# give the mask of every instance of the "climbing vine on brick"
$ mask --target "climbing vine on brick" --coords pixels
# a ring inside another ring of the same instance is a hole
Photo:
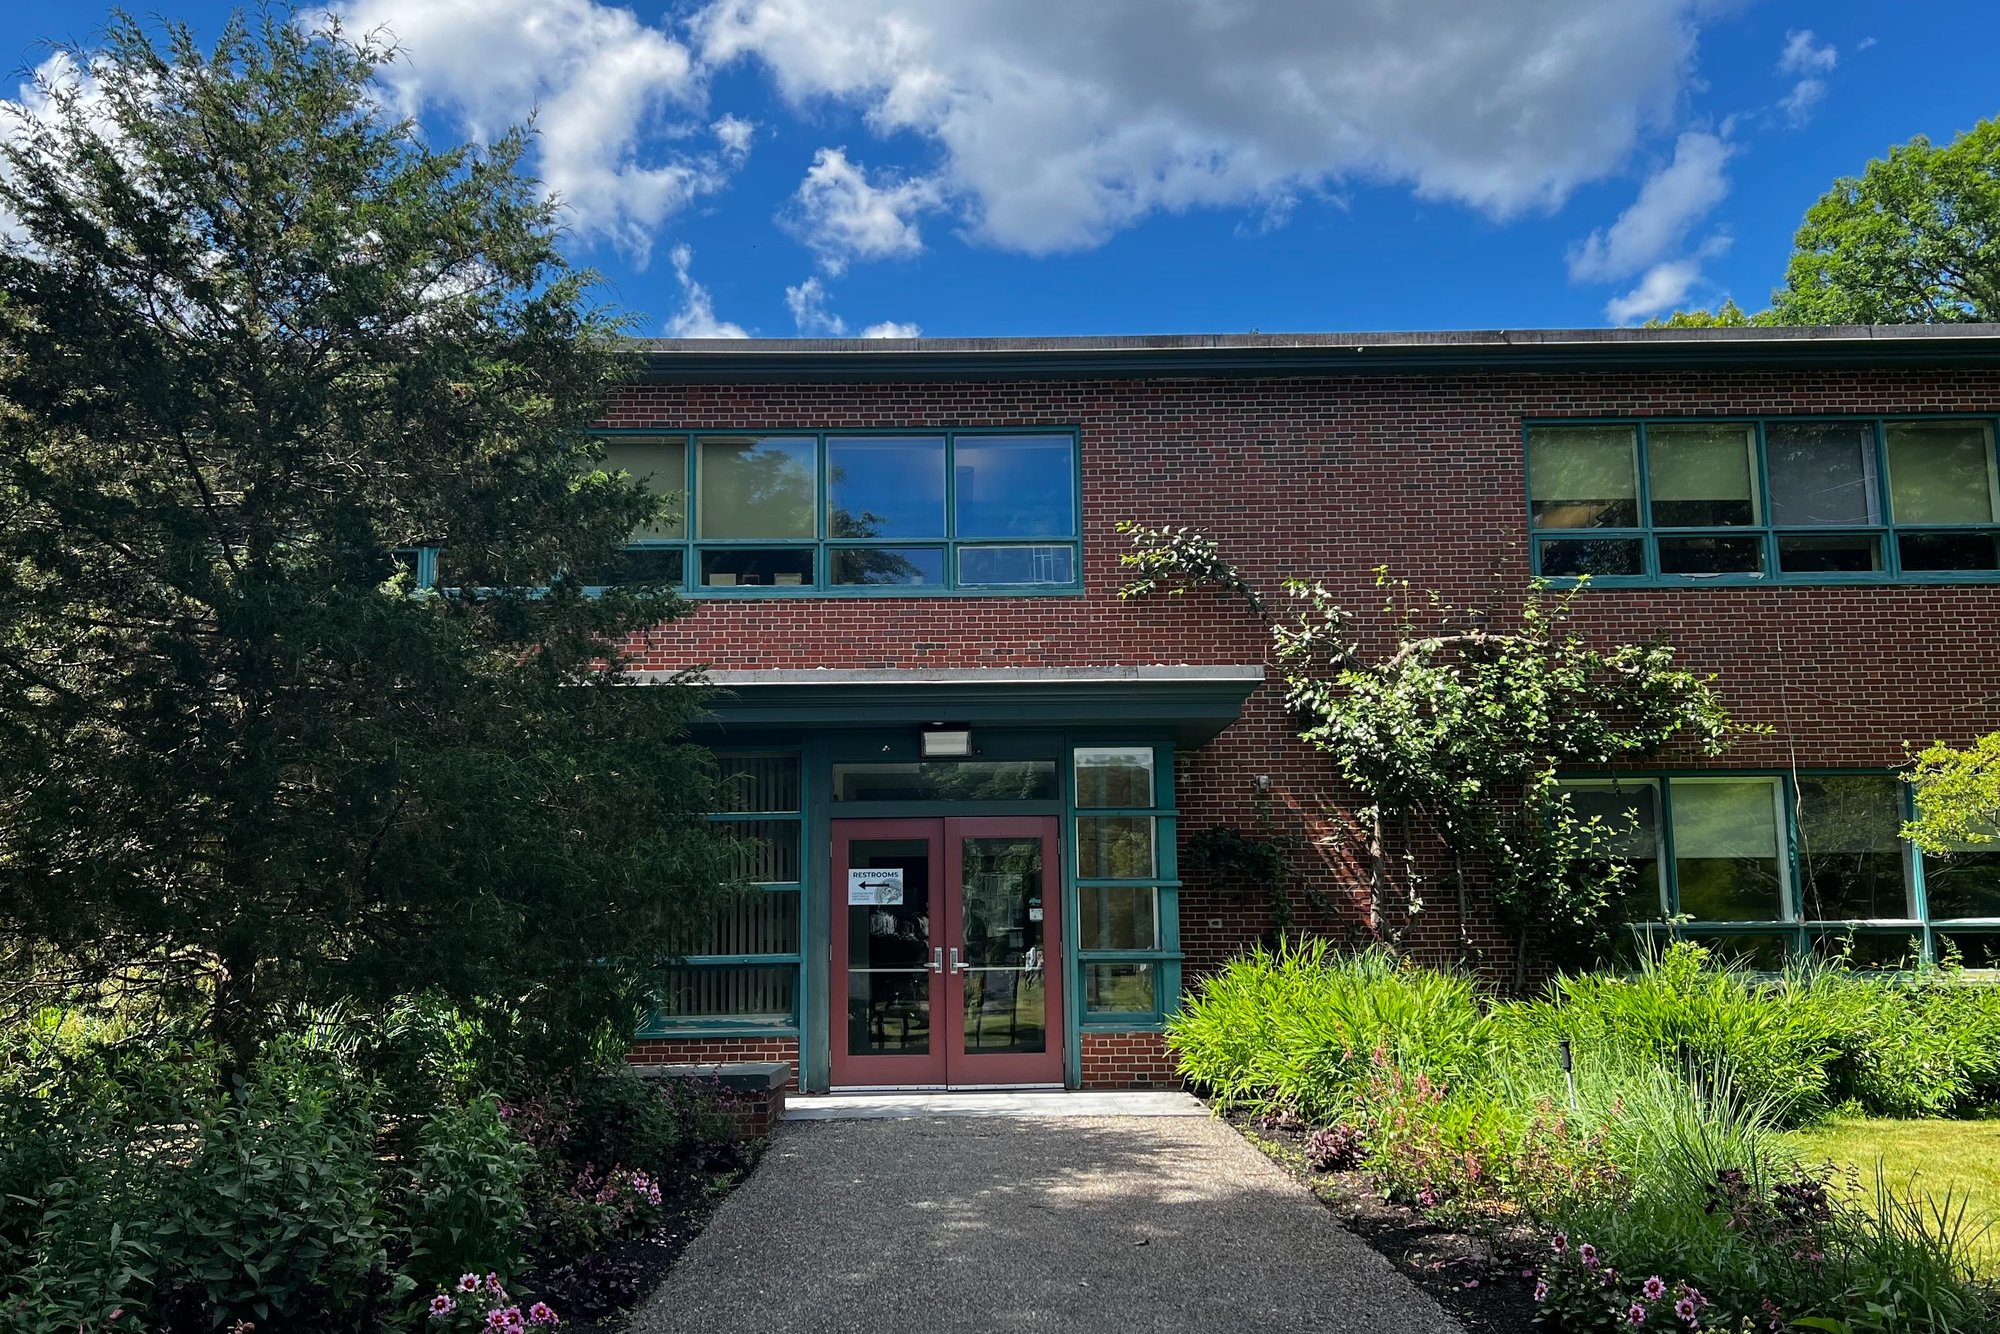
[[[1358,815],[1366,832],[1373,931],[1388,944],[1398,945],[1426,906],[1422,878],[1406,872],[1401,904],[1389,904],[1392,859],[1413,867],[1409,830],[1413,817],[1429,821],[1450,852],[1463,943],[1469,867],[1478,864],[1491,885],[1498,917],[1515,933],[1517,981],[1538,941],[1557,964],[1584,963],[1605,953],[1623,919],[1621,891],[1631,871],[1610,854],[1626,830],[1580,814],[1556,780],[1559,772],[1636,762],[1675,742],[1706,755],[1719,753],[1736,730],[1710,679],[1677,666],[1673,647],[1663,644],[1592,645],[1570,622],[1582,587],[1558,591],[1536,581],[1504,624],[1482,612],[1457,608],[1376,570],[1389,651],[1371,654],[1350,613],[1320,584],[1288,579],[1280,587],[1288,614],[1275,614],[1213,540],[1195,530],[1125,525],[1134,549],[1122,561],[1140,574],[1120,591],[1128,599],[1205,587],[1243,596],[1268,630],[1302,740],[1328,754],[1369,803]]]

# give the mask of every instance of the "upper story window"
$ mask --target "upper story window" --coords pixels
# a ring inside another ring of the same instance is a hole
[[[606,436],[606,468],[624,470],[675,504],[676,515],[639,531],[611,568],[582,573],[589,586],[653,581],[675,583],[696,596],[979,594],[1074,591],[1080,588],[1078,449],[1074,431],[949,430],[933,432],[616,433]]]
[[[2000,470],[1996,470],[1994,421],[1988,418],[1786,418],[1757,420],[1531,423],[1526,430],[1533,566],[1538,574],[1615,583],[1955,581],[2000,579]]]

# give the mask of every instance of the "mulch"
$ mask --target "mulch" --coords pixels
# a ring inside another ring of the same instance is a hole
[[[1307,1188],[1351,1230],[1431,1295],[1472,1334],[1539,1334],[1531,1278],[1525,1276],[1535,1261],[1529,1237],[1503,1228],[1460,1230],[1433,1221],[1417,1209],[1384,1200],[1367,1173],[1359,1171],[1319,1172],[1307,1166],[1304,1151],[1308,1130],[1303,1127],[1260,1127],[1250,1115],[1232,1112],[1223,1119]]]

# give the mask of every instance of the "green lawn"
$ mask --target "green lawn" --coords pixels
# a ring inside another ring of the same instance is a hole
[[[1902,1192],[1913,1187],[1936,1198],[1952,1191],[1954,1200],[1967,1199],[1969,1217],[2000,1220],[2000,1121],[1909,1120],[1856,1118],[1838,1119],[1792,1136],[1795,1145],[1808,1160],[1829,1161],[1856,1169],[1864,1188],[1872,1190],[1877,1161],[1882,1163],[1888,1182]],[[2000,1221],[1980,1239],[1987,1273],[2000,1277]]]

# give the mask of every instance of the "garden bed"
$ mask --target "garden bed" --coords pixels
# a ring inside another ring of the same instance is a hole
[[[753,1144],[747,1151],[743,1168],[714,1177],[700,1192],[687,1194],[666,1204],[660,1222],[647,1235],[557,1267],[538,1281],[553,1306],[566,1314],[562,1328],[573,1334],[618,1334],[628,1328],[630,1315],[665,1279],[729,1193],[746,1178],[761,1150]]]
[[[1248,1112],[1235,1111],[1222,1118],[1252,1144],[1301,1183],[1349,1229],[1421,1287],[1472,1334],[1532,1334],[1537,1307],[1531,1297],[1533,1255],[1531,1238],[1508,1230],[1474,1231],[1443,1226],[1418,1210],[1385,1200],[1365,1171],[1317,1171],[1306,1163],[1306,1126],[1262,1124]]]

